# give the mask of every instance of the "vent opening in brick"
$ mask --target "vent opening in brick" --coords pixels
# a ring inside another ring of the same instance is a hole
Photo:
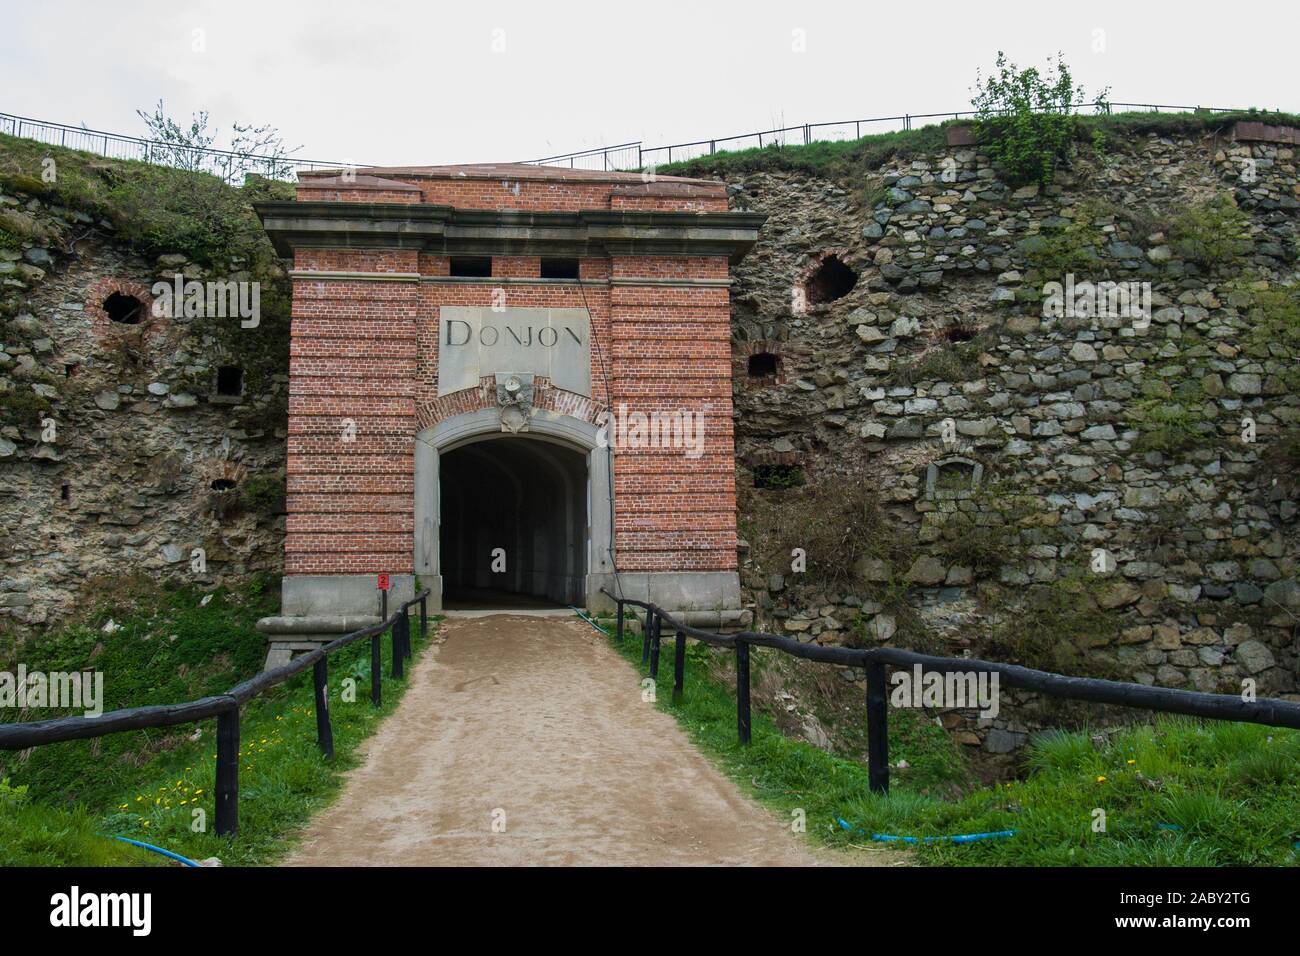
[[[780,358],[774,354],[769,352],[759,352],[748,357],[747,373],[750,378],[774,378],[780,371]]]
[[[145,304],[136,297],[116,291],[109,295],[103,300],[102,307],[109,320],[115,323],[131,325],[137,325],[143,321],[145,313]]]
[[[542,258],[540,266],[540,277],[544,279],[558,279],[575,280],[579,278],[579,260],[575,258]]]
[[[215,393],[217,396],[238,397],[243,394],[243,369],[237,366],[225,365],[217,367]]]
[[[854,288],[858,279],[857,273],[833,254],[825,258],[808,280],[806,287],[807,298],[810,305],[829,303],[845,296]]]
[[[450,260],[450,276],[455,277],[470,277],[477,278],[492,277],[492,259],[488,256],[453,256]]]

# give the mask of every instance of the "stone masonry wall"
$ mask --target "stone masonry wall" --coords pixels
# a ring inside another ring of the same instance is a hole
[[[892,585],[903,585],[925,631],[947,653],[979,653],[995,627],[1006,627],[1037,586],[1075,582],[1078,601],[1111,622],[1085,651],[1086,658],[1141,683],[1235,693],[1252,677],[1262,694],[1295,695],[1300,658],[1295,475],[1266,465],[1300,423],[1295,346],[1254,334],[1247,289],[1295,282],[1300,189],[1294,148],[1201,136],[1163,137],[1152,133],[1100,156],[1083,155],[1049,187],[1008,188],[974,147],[888,164],[860,182],[836,182],[796,172],[754,172],[731,177],[733,205],[770,214],[755,250],[734,270],[733,308],[739,481],[750,484],[753,468],[774,463],[802,468],[809,482],[844,480],[871,485],[911,552],[905,567],[870,557],[860,562],[854,584],[836,587],[806,583],[783,556],[746,555],[741,579],[761,625],[823,643],[908,643],[895,613],[870,596]],[[1038,269],[1063,229],[1090,239],[1074,279],[1151,282],[1152,319],[1044,316],[1037,281],[1066,279]],[[1168,225],[1180,212],[1216,194],[1231,195],[1249,220],[1249,243],[1233,267],[1212,272],[1180,256]],[[991,722],[943,718],[971,743],[1002,751],[1022,743],[1031,722],[1014,712]],[[807,305],[811,279],[831,252],[858,275],[842,298]],[[986,561],[954,561],[945,525],[993,527],[983,540]],[[778,372],[750,378],[743,371],[755,352],[775,356]],[[1258,430],[1254,444],[1241,438],[1247,417]],[[931,464],[940,480],[927,491]],[[1007,517],[1007,501],[1026,511]]]
[[[251,421],[283,399],[287,374],[244,396],[214,396],[216,367],[231,360],[195,320],[150,316],[152,284],[180,274],[201,279],[204,271],[178,254],[147,261],[113,238],[111,224],[15,190],[0,193],[0,207],[8,233],[30,237],[0,250],[0,274],[8,316],[0,333],[0,599],[0,629],[10,624],[21,630],[54,623],[69,614],[98,579],[136,573],[211,587],[261,571],[280,572],[282,526],[273,492],[255,507],[244,501],[244,489],[256,478],[268,490],[282,482],[284,429]],[[113,322],[103,304],[114,293],[136,297],[144,307],[139,325]],[[195,571],[191,553],[204,550],[205,568]]]

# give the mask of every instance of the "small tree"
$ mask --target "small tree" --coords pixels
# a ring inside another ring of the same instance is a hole
[[[286,148],[278,130],[269,125],[256,126],[232,123],[229,151],[213,150],[217,132],[209,130],[209,113],[205,110],[193,113],[188,129],[166,115],[164,104],[160,98],[152,114],[136,110],[148,129],[152,159],[184,170],[213,172],[232,184],[241,183],[246,173],[255,172],[270,178],[287,178],[292,171],[289,157],[303,147]]]
[[[1067,157],[1069,144],[1077,132],[1076,102],[1084,102],[1084,87],[1074,85],[1070,70],[1060,53],[1044,73],[1033,67],[1021,69],[999,50],[994,73],[988,77],[978,74],[972,105],[977,109],[976,126],[981,143],[1012,185],[1032,183],[1049,184],[1057,164]],[[1096,99],[1104,107],[1109,90],[1105,88]]]
[[[208,153],[216,137],[215,132],[208,131],[209,117],[208,111],[204,110],[193,114],[189,128],[185,128],[166,115],[163,100],[159,99],[153,114],[148,114],[141,110],[136,110],[148,129],[151,149],[149,158],[180,169],[195,171],[203,170],[208,161]]]

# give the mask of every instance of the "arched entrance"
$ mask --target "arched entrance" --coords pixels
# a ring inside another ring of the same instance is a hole
[[[462,444],[440,454],[439,473],[441,515],[439,551],[444,607],[526,607],[583,604],[586,599],[587,513],[587,456],[564,444],[533,437],[500,435]]]
[[[571,604],[590,606],[613,573],[613,461],[599,428],[585,420],[543,409],[535,409],[524,432],[503,432],[499,408],[483,408],[444,419],[418,433],[415,451],[415,572],[421,586],[430,589],[433,609],[475,607],[521,608]]]

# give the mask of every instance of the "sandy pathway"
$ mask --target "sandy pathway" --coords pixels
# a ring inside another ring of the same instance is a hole
[[[443,644],[421,656],[402,704],[368,743],[365,763],[349,773],[341,798],[310,825],[288,865],[655,865],[659,864],[800,865],[852,862],[898,863],[898,855],[818,852],[745,796],[691,745],[672,717],[641,701],[637,677],[594,630],[578,619],[496,616],[452,619],[442,625]]]

